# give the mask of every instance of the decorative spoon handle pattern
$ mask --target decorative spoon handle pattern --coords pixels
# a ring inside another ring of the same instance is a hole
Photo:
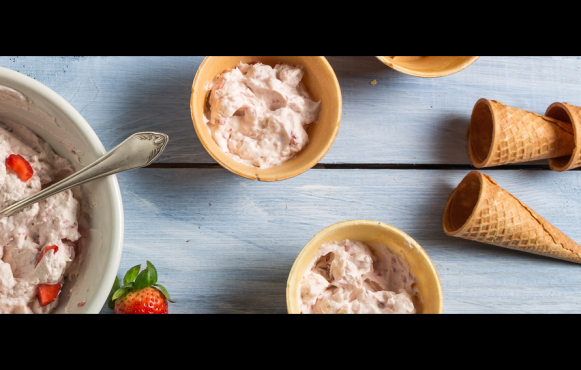
[[[19,201],[6,208],[0,212],[0,216],[10,216],[33,204],[60,192],[91,181],[98,179],[102,177],[137,168],[147,166],[156,160],[164,150],[169,140],[168,135],[155,132],[140,132],[131,136],[103,156],[81,170],[56,183],[34,195]]]

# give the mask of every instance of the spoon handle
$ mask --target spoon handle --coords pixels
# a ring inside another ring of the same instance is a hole
[[[102,177],[137,168],[147,166],[158,158],[168,143],[169,137],[165,134],[153,132],[141,132],[132,135],[116,147],[95,161],[79,171],[35,194],[27,198],[23,199],[0,211],[0,216],[10,216],[31,205],[58,193],[79,185],[98,179]]]

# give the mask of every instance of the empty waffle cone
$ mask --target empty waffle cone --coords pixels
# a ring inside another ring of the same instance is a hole
[[[574,137],[572,124],[527,111],[507,106],[494,100],[480,99],[476,103],[472,113],[468,135],[468,143],[470,160],[475,167],[480,168],[549,158],[553,158],[572,155],[574,145]]]
[[[545,115],[554,119],[571,124],[572,123],[574,148],[573,149],[572,154],[555,158],[549,160],[551,169],[559,172],[579,167],[581,166],[581,108],[567,103],[552,103],[547,109]]]
[[[464,178],[450,196],[443,217],[443,228],[447,235],[463,238],[512,249],[565,260],[581,264],[581,247],[552,225],[508,192],[498,186],[494,180],[478,171],[472,171]]]

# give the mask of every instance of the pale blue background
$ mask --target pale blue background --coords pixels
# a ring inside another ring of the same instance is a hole
[[[542,114],[549,104],[559,100],[581,105],[581,60],[577,58],[483,57],[462,72],[444,78],[426,79],[408,76],[392,70],[373,57],[328,57],[342,88],[344,112],[339,135],[321,165],[297,177],[277,183],[261,183],[240,178],[221,168],[171,168],[186,164],[215,164],[196,137],[189,111],[191,85],[201,57],[0,57],[0,65],[31,76],[59,93],[85,117],[108,150],[136,131],[152,130],[168,133],[171,142],[159,161],[167,168],[146,168],[118,175],[125,209],[125,240],[119,278],[132,266],[150,260],[157,266],[161,282],[178,302],[170,306],[171,313],[286,313],[285,291],[288,274],[296,256],[314,234],[333,223],[358,218],[381,220],[405,231],[423,246],[437,267],[444,291],[445,312],[581,312],[581,266],[445,236],[440,221],[449,193],[469,170],[465,135],[473,105],[481,96]],[[547,161],[540,161],[526,170],[500,169],[483,171],[577,242],[581,241],[581,172],[557,173],[546,169]],[[422,164],[422,169],[328,169],[323,164],[346,164],[362,168],[366,165]],[[375,78],[378,85],[368,84]]]

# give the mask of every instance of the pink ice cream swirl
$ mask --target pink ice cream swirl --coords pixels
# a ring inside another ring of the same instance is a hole
[[[394,254],[386,252],[386,248],[371,249],[367,244],[356,241],[344,240],[324,244],[317,253],[306,270],[298,289],[299,304],[301,313],[416,313],[416,308],[414,304],[414,297],[417,291],[416,286],[417,281],[410,271],[406,262]]]
[[[278,166],[292,158],[309,142],[307,131],[310,124],[318,121],[321,103],[312,101],[301,81],[305,68],[280,63],[274,67],[259,63],[249,64],[239,63],[236,68],[219,75],[213,83],[209,99],[210,110],[207,114],[207,126],[214,140],[223,151],[238,162],[263,169]]]
[[[78,222],[79,203],[73,196],[71,190],[67,190],[35,204],[12,216],[0,218],[0,313],[48,313],[58,305],[58,299],[42,308],[37,297],[39,285],[62,284],[68,267],[75,257],[74,242],[79,239]],[[3,122],[0,131],[0,210],[21,199],[39,192],[44,186],[74,172],[70,162],[56,155],[50,146],[40,139],[28,129],[12,123]],[[34,172],[29,181],[23,182],[16,173],[5,165],[6,159],[13,154],[20,155],[29,163]],[[55,245],[59,250],[51,249],[39,259],[44,248]]]

